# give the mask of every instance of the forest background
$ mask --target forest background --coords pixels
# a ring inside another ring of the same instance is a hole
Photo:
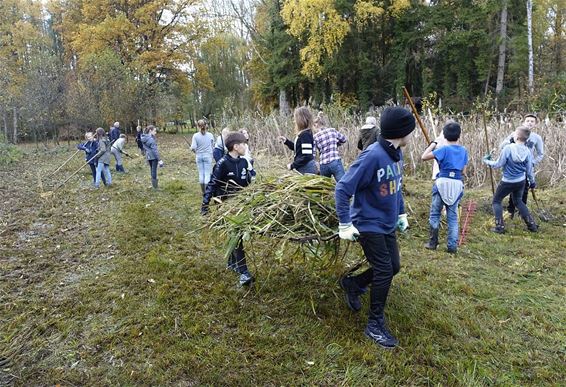
[[[206,116],[215,128],[226,125],[227,117],[240,117],[250,114],[289,113],[293,107],[304,104],[323,109],[335,108],[361,116],[376,106],[403,102],[401,88],[406,85],[413,96],[421,96],[434,113],[469,112],[480,100],[490,102],[481,106],[494,112],[533,111],[559,120],[566,110],[566,73],[564,69],[564,0],[494,0],[430,1],[294,0],[290,1],[256,0],[243,1],[159,0],[3,0],[0,4],[0,112],[3,137],[8,142],[59,140],[64,137],[79,138],[87,128],[108,127],[117,119],[129,133],[138,123],[193,127],[195,120]],[[529,30],[532,34],[532,47],[529,43]]]

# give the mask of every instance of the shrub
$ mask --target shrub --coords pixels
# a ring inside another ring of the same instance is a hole
[[[0,165],[8,165],[16,162],[23,156],[23,152],[17,146],[10,144],[5,143],[0,141]]]

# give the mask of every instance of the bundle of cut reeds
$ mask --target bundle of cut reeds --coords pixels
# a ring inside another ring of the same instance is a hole
[[[268,177],[261,181],[244,188],[231,197],[226,199],[222,204],[213,207],[206,221],[209,228],[218,231],[230,239],[229,250],[234,247],[240,237],[245,240],[259,236],[273,238],[277,240],[287,240],[299,242],[308,242],[331,243],[335,241],[338,222],[334,206],[335,202],[334,198],[335,182],[330,178],[314,175],[286,175],[278,178]]]

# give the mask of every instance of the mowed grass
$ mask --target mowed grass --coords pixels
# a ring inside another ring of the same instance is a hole
[[[200,194],[194,160],[181,137],[161,135],[159,141],[166,167],[159,170],[161,190],[151,191],[148,169],[141,158],[124,160],[128,175],[113,175],[116,184],[109,189],[91,190],[87,169],[53,195],[44,195],[56,185],[56,179],[36,175],[52,171],[74,152],[59,148],[46,153],[28,152],[21,164],[0,170],[2,184],[0,294],[0,383],[20,385],[433,385],[561,385],[564,377],[566,326],[564,253],[566,224],[564,186],[539,190],[539,203],[555,217],[536,234],[528,233],[518,219],[509,223],[506,236],[488,232],[493,222],[489,211],[490,189],[467,190],[464,205],[473,198],[479,207],[472,219],[467,240],[457,255],[425,250],[430,181],[407,177],[405,186],[411,229],[399,237],[403,268],[393,281],[387,311],[391,330],[401,340],[400,348],[390,351],[380,349],[362,336],[367,317],[367,295],[361,313],[353,314],[345,307],[337,279],[343,268],[317,267],[296,252],[296,246],[275,240],[256,240],[246,245],[249,262],[258,282],[250,289],[237,287],[235,274],[225,269],[224,252],[225,238],[201,229]],[[264,159],[258,165],[271,165],[260,174],[275,174],[284,170],[285,160]],[[358,245],[340,246],[350,262],[362,255]],[[58,177],[66,176],[81,164],[77,157]],[[440,240],[445,244],[444,228]]]

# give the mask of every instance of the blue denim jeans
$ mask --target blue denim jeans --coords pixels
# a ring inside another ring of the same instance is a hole
[[[196,154],[196,162],[198,170],[199,176],[199,184],[208,184],[210,180],[212,171],[212,163],[213,157],[209,154]]]
[[[343,165],[341,159],[336,159],[327,164],[320,164],[320,175],[328,177],[333,177],[337,183],[342,178],[345,173]]]
[[[96,169],[95,187],[99,189],[101,178],[101,177],[104,173],[105,181],[104,185],[111,185],[112,181],[109,165],[104,163],[98,162]]]
[[[302,174],[315,174],[317,173],[316,168],[316,164],[314,160],[312,160],[305,164],[305,165],[298,168],[296,170]]]
[[[457,214],[458,207],[461,197],[452,205],[446,205],[442,199],[440,194],[437,190],[433,188],[432,199],[429,217],[429,223],[431,228],[435,229],[439,229],[442,208],[445,207],[446,209],[448,228],[447,243],[447,249],[456,249],[457,247],[459,233],[458,212]]]

